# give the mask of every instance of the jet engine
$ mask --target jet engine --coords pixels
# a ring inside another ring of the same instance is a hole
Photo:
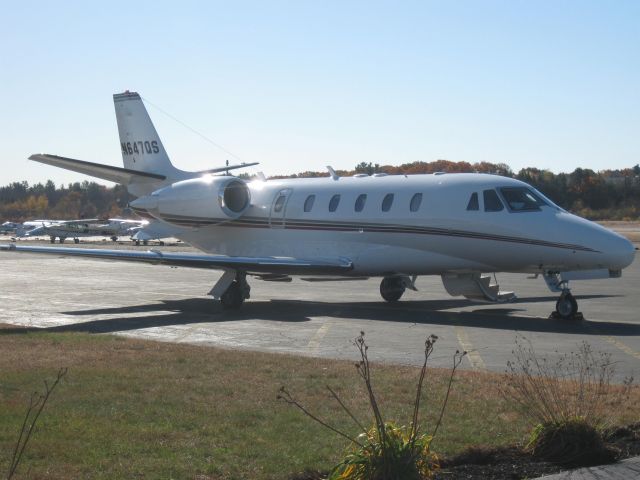
[[[220,222],[241,217],[250,206],[251,200],[250,190],[246,182],[235,177],[206,175],[202,177],[177,182],[154,192],[150,195],[135,200],[130,205],[135,209],[142,209],[146,210],[155,217],[171,223],[183,224],[187,221],[205,220],[209,223],[218,221]]]

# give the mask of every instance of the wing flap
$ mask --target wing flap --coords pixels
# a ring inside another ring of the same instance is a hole
[[[121,184],[128,185],[134,182],[140,183],[161,181],[166,179],[166,176],[157,174],[117,167],[63,157],[47,154],[33,154],[28,159],[88,175]]]
[[[299,259],[288,257],[236,257],[217,255],[161,252],[156,250],[141,251],[129,250],[96,249],[32,246],[18,246],[14,244],[0,245],[0,251],[82,257],[106,260],[137,262],[194,268],[217,269],[232,269],[245,271],[249,273],[284,273],[292,275],[298,275],[315,274],[320,275],[343,274],[353,269],[353,263],[347,259]]]

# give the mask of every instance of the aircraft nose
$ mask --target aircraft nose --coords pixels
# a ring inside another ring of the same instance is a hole
[[[631,264],[634,260],[636,249],[634,245],[626,238],[620,235],[614,233],[610,233],[605,243],[603,250],[607,258],[608,267],[611,269],[616,270],[625,268]]]

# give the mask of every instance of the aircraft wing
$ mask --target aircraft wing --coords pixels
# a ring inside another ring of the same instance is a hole
[[[167,178],[163,175],[150,173],[118,167],[100,164],[79,160],[47,154],[33,154],[28,159],[88,175],[121,184],[128,185],[135,179],[138,182],[156,182]]]
[[[0,245],[0,251],[43,254],[62,256],[71,256],[111,260],[127,261],[195,268],[216,269],[234,269],[241,270],[251,273],[286,273],[291,275],[302,274],[343,274],[353,269],[352,261],[343,258],[329,259],[314,259],[310,260],[287,257],[237,257],[218,255],[162,252],[155,250],[144,251],[126,250],[96,249],[32,246],[18,246],[14,244]]]

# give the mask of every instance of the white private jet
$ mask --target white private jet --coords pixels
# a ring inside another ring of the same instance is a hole
[[[228,175],[228,171],[248,164],[228,166],[197,172],[186,172],[173,167],[139,95],[129,91],[113,96],[125,169],[46,154],[31,155],[30,159],[126,185],[137,199],[130,204],[137,213],[152,217],[172,231],[172,235],[201,250],[203,254],[172,253],[5,245],[2,249],[12,251],[134,261],[223,270],[223,274],[209,293],[227,308],[238,308],[249,296],[248,274],[264,280],[288,281],[292,275],[332,278],[382,277],[380,293],[389,302],[398,301],[407,288],[414,290],[418,275],[440,275],[447,293],[492,303],[514,300],[512,292],[502,292],[487,273],[514,272],[542,275],[551,290],[560,293],[556,306],[558,317],[574,318],[578,304],[569,289],[569,280],[617,277],[634,260],[634,247],[627,239],[601,226],[566,212],[529,185],[515,179],[486,174],[364,175],[340,178],[330,166],[328,178],[247,181]]]

